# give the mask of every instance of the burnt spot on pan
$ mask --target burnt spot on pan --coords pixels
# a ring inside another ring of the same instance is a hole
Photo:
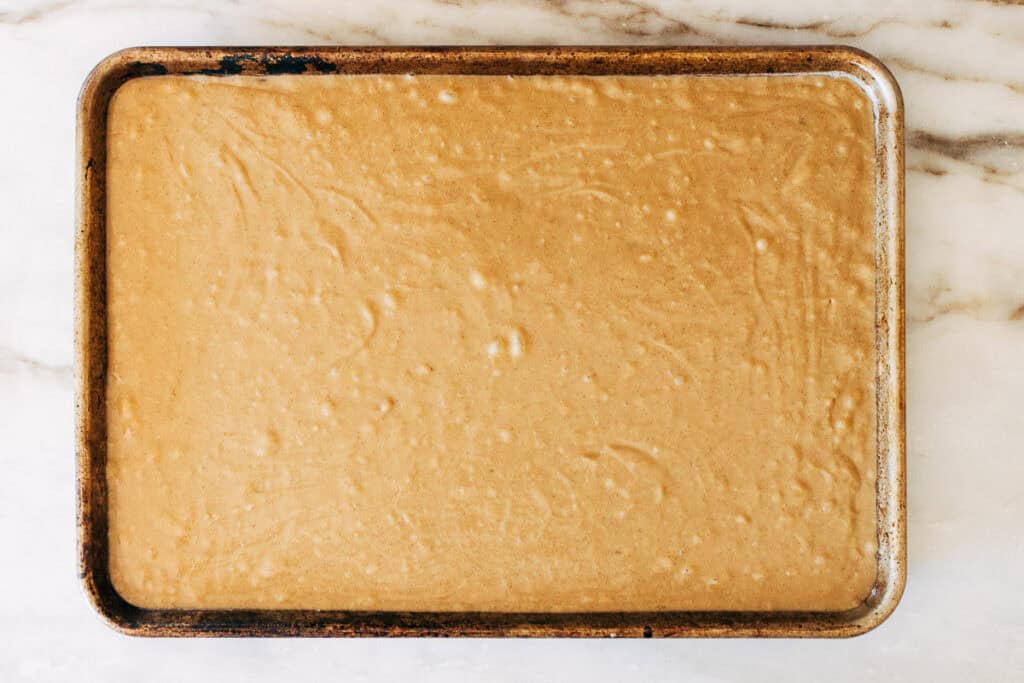
[[[202,69],[185,73],[190,74],[213,75],[239,75],[247,71],[265,75],[316,73],[335,73],[339,70],[337,65],[322,58],[311,56],[281,55],[270,55],[258,56],[247,53],[240,53],[222,57],[219,61],[217,67]]]
[[[195,73],[205,75],[237,75],[242,73],[244,68],[244,63],[260,63],[261,60],[250,54],[243,54],[226,55],[219,60],[219,66],[216,68],[209,68],[187,73]]]
[[[284,56],[270,56],[263,62],[267,74],[302,74],[311,70],[321,73],[335,73],[338,69],[337,65],[317,57],[303,57],[283,55]]]
[[[151,76],[164,75],[168,73],[167,67],[159,63],[135,61],[128,65],[128,72],[131,77]]]

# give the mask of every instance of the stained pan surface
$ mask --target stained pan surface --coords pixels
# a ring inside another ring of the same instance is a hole
[[[846,48],[736,50],[534,49],[144,49],[114,54],[86,82],[80,115],[80,215],[77,256],[81,569],[87,590],[101,613],[121,630],[146,635],[853,635],[878,624],[896,604],[904,577],[902,314],[902,122],[898,89],[881,65]]]

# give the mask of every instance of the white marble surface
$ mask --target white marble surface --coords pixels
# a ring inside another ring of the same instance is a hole
[[[416,0],[404,2],[198,2],[126,0],[0,1],[0,394],[0,596],[0,680],[399,680],[606,681],[862,680],[1024,681],[1024,508],[1024,8],[1011,0],[907,2],[897,0],[676,2],[562,0],[515,2]],[[90,66],[114,49],[137,44],[429,44],[462,43],[751,44],[851,43],[877,54],[893,69],[905,92],[908,134],[908,401],[910,578],[903,602],[891,619],[871,634],[849,641],[243,641],[142,641],[117,635],[93,616],[77,584],[74,541],[72,333],[73,140],[75,96]]]

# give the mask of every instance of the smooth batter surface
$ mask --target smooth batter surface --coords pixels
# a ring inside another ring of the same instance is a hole
[[[109,122],[108,199],[110,563],[114,583],[127,600],[142,606],[487,610],[841,609],[860,603],[875,579],[875,469],[872,106],[853,82],[830,77],[275,77],[154,77],[127,82],[113,99]]]

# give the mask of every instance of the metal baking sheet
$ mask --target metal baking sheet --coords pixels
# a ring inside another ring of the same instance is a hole
[[[78,493],[79,571],[88,597],[99,614],[113,627],[125,633],[146,636],[378,636],[839,637],[858,635],[880,624],[898,604],[906,578],[904,324],[904,132],[901,94],[888,69],[870,55],[849,47],[725,48],[476,48],[166,48],[132,48],[107,57],[89,76],[80,95],[78,120],[76,263],[76,432]],[[107,109],[114,91],[129,79],[162,74],[253,75],[322,74],[418,74],[747,75],[815,73],[853,77],[875,101],[876,253],[877,580],[865,603],[847,612],[761,612],[709,611],[536,613],[329,611],[307,610],[172,610],[139,608],[126,602],[113,588],[108,569],[105,396],[106,359],[106,312],[105,185]]]

